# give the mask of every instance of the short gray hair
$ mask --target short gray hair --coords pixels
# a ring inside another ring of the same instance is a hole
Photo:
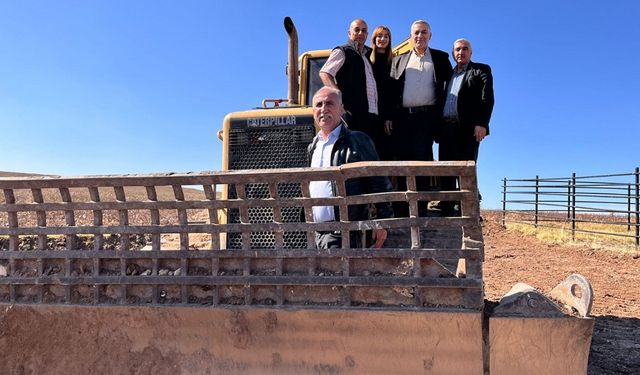
[[[472,47],[472,46],[471,42],[467,39],[463,38],[458,38],[460,39],[455,40],[453,44],[453,48],[455,48],[455,45],[458,43],[463,43],[467,44],[470,50],[474,49]]]
[[[342,93],[339,89],[329,86],[324,86],[314,93],[314,94],[312,98],[312,104],[315,99],[315,98],[321,90],[329,91],[330,92],[336,95],[338,100],[341,105],[342,103]]]
[[[412,29],[414,25],[418,24],[422,24],[426,25],[428,31],[431,32],[431,28],[429,23],[427,21],[420,19],[415,21],[411,24],[411,29]]]

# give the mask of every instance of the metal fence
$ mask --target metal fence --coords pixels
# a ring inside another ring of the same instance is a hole
[[[637,167],[634,172],[628,173],[587,176],[577,176],[574,172],[571,177],[550,178],[516,179],[503,178],[502,221],[503,226],[508,223],[519,223],[543,228],[570,229],[573,241],[576,237],[576,233],[586,233],[596,235],[631,238],[637,248],[640,244],[640,171]]]

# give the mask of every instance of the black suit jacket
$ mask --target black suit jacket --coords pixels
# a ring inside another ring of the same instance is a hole
[[[448,53],[440,50],[429,48],[434,66],[435,76],[436,104],[441,112],[444,107],[444,103],[446,98],[446,91],[447,83],[451,77],[452,71],[452,66],[450,62]],[[393,58],[390,76],[396,81],[395,88],[395,104],[396,112],[402,107],[405,76],[405,71],[410,57],[411,51],[402,54]]]
[[[332,148],[331,155],[331,166],[338,166],[350,163],[365,161],[378,161],[379,159],[373,143],[369,136],[362,132],[349,129],[343,125],[338,126],[342,126],[339,136]],[[385,176],[373,176],[348,179],[345,183],[346,195],[354,195],[386,192],[393,191],[389,178]],[[354,205],[348,207],[349,221],[365,220],[369,219],[369,209],[367,204],[362,205]],[[377,219],[393,217],[393,211],[390,202],[380,202],[375,204],[377,211]],[[317,136],[307,148],[307,160],[309,167],[318,141]],[[339,210],[335,206],[335,217],[339,220]],[[335,183],[331,183],[335,196],[336,190]]]
[[[458,93],[457,109],[459,121],[465,132],[469,131],[473,134],[475,126],[485,126],[489,135],[489,123],[492,113],[494,102],[493,80],[490,66],[485,64],[470,62],[465,73],[461,86]]]

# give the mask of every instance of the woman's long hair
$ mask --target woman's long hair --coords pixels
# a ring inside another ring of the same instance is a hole
[[[377,53],[380,52],[377,47],[375,41],[377,36],[386,31],[389,35],[389,42],[387,46],[383,52],[386,57],[388,63],[390,64],[393,56],[392,51],[391,32],[389,28],[385,26],[381,25],[381,26],[376,27],[372,34],[371,40],[371,44],[372,52],[370,58],[371,63],[375,63]]]

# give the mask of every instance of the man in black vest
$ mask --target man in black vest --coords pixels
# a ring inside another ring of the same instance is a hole
[[[355,19],[350,25],[348,33],[349,39],[347,43],[334,49],[320,72],[320,77],[325,86],[336,88],[342,92],[344,108],[347,113],[345,121],[350,129],[362,131],[371,136],[373,132],[372,126],[377,125],[376,118],[378,109],[376,84],[369,58],[372,49],[364,45],[369,31],[366,22],[361,19]]]

